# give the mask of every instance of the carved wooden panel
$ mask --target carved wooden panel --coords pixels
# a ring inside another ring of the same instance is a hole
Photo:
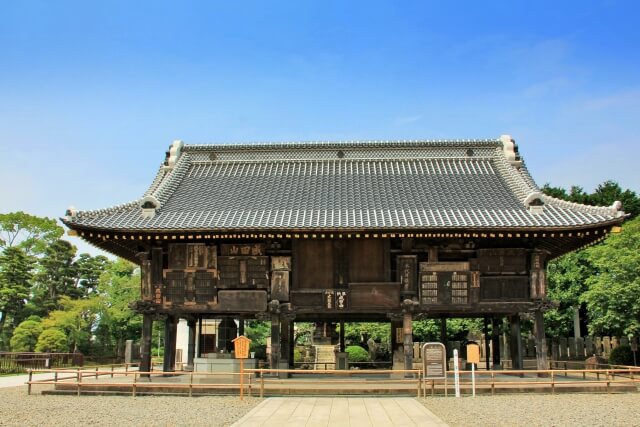
[[[524,300],[529,298],[529,278],[525,276],[515,277],[493,276],[495,277],[480,277],[480,300],[497,301],[502,300],[506,301],[513,300]]]
[[[348,292],[345,290],[324,290],[323,296],[324,308],[327,310],[344,310],[348,308]]]
[[[297,307],[318,307],[318,308],[323,306],[323,292],[319,290],[317,291],[308,292],[300,291],[292,291],[290,295],[292,304]]]
[[[260,256],[264,255],[265,251],[265,244],[261,243],[255,243],[251,244],[220,244],[220,254],[223,256]]]
[[[525,274],[527,271],[527,251],[523,249],[514,248],[516,249],[481,249],[477,251],[478,258],[474,262],[474,270],[478,270],[483,273],[510,273]]]
[[[330,240],[299,240],[296,245],[296,256],[295,256],[299,289],[330,289],[334,287],[334,269],[333,242]]]
[[[469,262],[426,262],[420,264],[420,303],[424,305],[445,304],[443,305],[456,304],[454,305],[466,304],[470,303],[469,290],[472,275],[469,271]]]
[[[151,279],[151,260],[143,260],[141,263],[141,297],[143,300],[150,301],[153,297],[153,293]]]
[[[271,270],[274,271],[278,271],[282,270],[289,271],[291,270],[291,257],[276,256],[272,256],[271,259]]]
[[[185,273],[182,271],[168,271],[165,278],[164,295],[163,299],[165,303],[178,304],[183,304],[185,299]]]
[[[267,310],[267,293],[263,290],[220,290],[218,293],[218,310],[228,312],[259,312]]]
[[[355,309],[384,308],[396,308],[400,306],[400,284],[396,282],[386,282],[382,283],[349,283],[349,302],[350,308]]]
[[[269,284],[268,265],[268,257],[235,257],[220,256],[218,259],[219,288],[254,288],[267,289]]]
[[[383,240],[379,239],[357,239],[348,241],[348,281],[351,283],[374,282],[385,282],[385,259],[388,255],[385,250],[385,244]]]
[[[285,302],[289,301],[289,271],[273,271],[271,274],[271,294],[270,298],[273,300],[277,300],[281,302]]]
[[[185,269],[187,265],[187,244],[176,244],[170,244],[168,248],[168,268],[171,269],[177,269],[175,270]]]
[[[203,304],[207,303],[212,304],[217,303],[217,296],[216,279],[213,273],[202,271],[195,272],[194,283],[195,302],[198,304]]]
[[[413,255],[406,256],[405,254],[401,256],[397,256],[397,279],[401,284],[401,289],[403,293],[409,295],[417,293],[417,271],[418,269],[417,256]]]

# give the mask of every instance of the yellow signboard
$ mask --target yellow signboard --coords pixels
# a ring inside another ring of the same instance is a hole
[[[467,345],[467,362],[477,364],[481,363],[480,362],[480,347],[478,344],[474,343],[470,343],[468,344]]]
[[[251,342],[251,340],[244,336],[240,336],[231,341],[234,343],[234,349],[235,357],[241,359],[248,358],[249,354],[249,345]]]

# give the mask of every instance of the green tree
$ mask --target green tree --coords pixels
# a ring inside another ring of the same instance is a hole
[[[45,218],[34,216],[20,211],[4,214],[0,214],[0,248],[12,247],[17,246],[24,250],[27,255],[38,254],[43,253],[48,244],[62,237],[64,231],[62,227],[58,225],[54,219]]]
[[[41,321],[29,319],[20,323],[15,329],[11,338],[10,344],[11,346],[11,350],[15,352],[30,352],[34,351],[39,337],[43,330]]]
[[[67,352],[69,348],[68,344],[67,337],[64,332],[57,329],[47,329],[42,332],[39,337],[36,346],[36,352]]]
[[[76,280],[75,287],[84,297],[96,291],[98,285],[102,274],[111,263],[108,258],[102,255],[98,255],[94,257],[86,253],[81,253],[74,262],[74,264],[76,271]]]
[[[96,290],[100,296],[103,305],[98,325],[95,330],[96,335],[103,354],[111,354],[117,357],[122,357],[126,340],[139,338],[141,329],[141,316],[130,308],[129,304],[140,297],[140,275],[138,267],[127,261],[120,259],[114,262],[100,263],[100,268],[104,268],[98,282]]]
[[[92,331],[99,317],[102,307],[102,299],[97,296],[90,298],[78,300],[74,300],[66,296],[60,298],[61,310],[55,310],[49,313],[48,317],[43,320],[43,328],[46,330],[53,329],[61,331],[66,335],[69,346],[73,352],[80,351],[86,354],[89,350]]]
[[[580,300],[586,303],[589,314],[589,331],[596,334],[605,333],[614,334],[637,335],[640,331],[640,217],[625,224],[621,233],[610,235],[603,244],[589,248],[587,252],[588,259],[594,267],[597,272],[586,279],[588,289],[582,296]]]
[[[576,308],[580,308],[582,304],[580,299],[582,294],[588,290],[586,279],[597,272],[589,260],[586,250],[568,254],[550,263],[548,267],[548,298],[558,303],[557,307],[545,313],[545,328],[549,337],[568,336],[573,334],[574,313]]]
[[[76,249],[68,242],[64,240],[57,240],[45,249],[42,256],[39,260],[39,267],[35,279],[36,283],[34,287],[34,304],[37,310],[36,313],[44,317],[47,313],[60,307],[59,302],[60,297],[65,296],[73,298],[78,298],[82,296],[82,291],[76,287],[77,282],[77,267],[74,262]]]
[[[0,334],[2,333],[5,324],[8,317],[15,317],[24,305],[29,295],[31,284],[33,263],[33,259],[25,254],[24,250],[19,247],[6,247],[0,257]]]

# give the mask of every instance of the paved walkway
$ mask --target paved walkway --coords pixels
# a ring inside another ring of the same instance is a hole
[[[26,385],[29,377],[28,374],[23,374],[19,375],[9,375],[0,377],[0,388],[13,387]],[[33,380],[41,380],[48,379],[53,377],[53,373],[45,373],[43,374],[33,374]]]
[[[336,397],[310,398],[301,397],[283,398],[278,397],[266,399],[231,427],[251,427],[255,426],[274,427],[290,426],[295,427],[337,426],[342,427],[353,426],[357,427],[378,426],[413,426],[428,427],[433,426],[446,427],[446,424],[413,398],[403,397],[340,398]]]

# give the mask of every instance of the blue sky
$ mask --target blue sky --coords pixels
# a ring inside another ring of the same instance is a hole
[[[80,209],[102,208],[139,198],[150,183],[173,138],[192,143],[319,140],[493,138],[505,133],[513,135],[537,184],[579,185],[590,191],[603,180],[614,179],[624,187],[640,192],[640,174],[637,161],[640,150],[640,3],[633,1],[511,1],[455,2],[409,1],[171,2],[0,1],[0,139],[2,143],[0,212],[23,210],[41,216],[60,217],[70,204]],[[88,248],[73,239],[82,251]]]

